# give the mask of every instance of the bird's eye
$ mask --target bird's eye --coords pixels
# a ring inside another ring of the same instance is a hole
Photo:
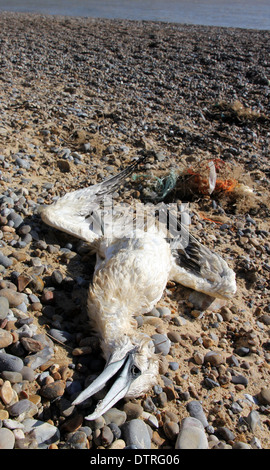
[[[140,375],[141,373],[140,369],[135,365],[132,365],[131,370],[130,370],[133,377],[136,376]]]

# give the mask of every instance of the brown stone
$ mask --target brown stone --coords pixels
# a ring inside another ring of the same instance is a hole
[[[10,404],[13,399],[14,395],[14,394],[10,381],[6,380],[8,381],[5,381],[1,388],[0,394],[1,398],[6,405]]]
[[[50,400],[54,400],[53,399],[63,395],[65,391],[65,382],[61,380],[58,380],[43,386],[40,390],[41,395],[46,398]]]
[[[8,346],[13,343],[13,338],[12,334],[8,331],[3,329],[0,329],[0,348],[4,348]]]
[[[17,287],[19,292],[22,292],[25,288],[31,281],[32,277],[24,273],[23,273],[19,275],[17,279]]]
[[[22,337],[20,340],[21,343],[26,350],[30,352],[37,352],[43,349],[43,346],[41,342],[30,337]]]

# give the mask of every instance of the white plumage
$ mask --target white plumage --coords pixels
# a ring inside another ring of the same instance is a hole
[[[52,226],[90,243],[97,256],[93,282],[89,289],[88,304],[88,313],[93,327],[100,336],[101,346],[106,363],[105,369],[95,381],[81,393],[73,403],[78,404],[104,387],[113,376],[117,377],[109,392],[87,419],[94,419],[101,415],[123,397],[136,397],[148,391],[156,381],[158,373],[158,361],[151,338],[137,331],[134,315],[143,314],[150,311],[160,299],[169,279],[188,287],[215,297],[228,298],[236,292],[235,274],[221,257],[200,244],[194,237],[190,235],[188,246],[183,247],[177,234],[171,243],[164,236],[165,228],[157,227],[154,222],[146,230],[142,227],[123,232],[121,225],[123,220],[116,211],[110,221],[112,230],[110,239],[104,236],[104,228],[101,223],[94,224],[95,220],[100,222],[105,213],[100,208],[100,204],[104,197],[113,192],[127,175],[138,165],[138,161],[116,176],[99,184],[67,194],[50,206],[42,207],[40,212],[43,221]]]

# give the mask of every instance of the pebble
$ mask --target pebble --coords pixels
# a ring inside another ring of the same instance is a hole
[[[127,420],[134,419],[140,417],[143,411],[143,407],[140,405],[136,403],[129,402],[124,405],[123,410],[126,414],[127,416]]]
[[[1,328],[0,329],[0,348],[5,348],[9,346],[13,342],[13,338],[12,334],[8,331]]]
[[[261,404],[266,405],[270,405],[270,388],[264,387],[262,387],[258,395],[258,399]]]
[[[32,368],[34,370],[48,362],[52,357],[54,353],[53,349],[49,347],[44,347],[42,350],[34,354],[28,355],[30,356],[25,357],[24,362],[25,365]]]
[[[5,289],[0,289],[0,296],[2,296],[8,299],[10,308],[17,307],[21,304],[26,300],[26,295],[22,293],[20,293],[12,289],[4,288]]]
[[[203,424],[197,419],[193,417],[186,417],[181,422],[180,431],[177,437],[175,445],[175,449],[208,449],[208,442],[206,434],[204,430]]]
[[[14,447],[15,441],[15,437],[12,431],[6,428],[1,428],[0,431],[0,449],[13,449]]]
[[[209,423],[208,422],[202,406],[200,402],[196,400],[193,400],[187,404],[187,411],[189,412],[190,416],[195,418],[201,422],[204,427],[207,427]]]
[[[12,259],[6,256],[1,252],[0,253],[0,264],[6,268],[10,267],[13,263]]]
[[[66,445],[65,448],[80,449],[86,449],[90,446],[89,445],[86,433],[82,431],[76,431],[68,436],[66,441]]]
[[[9,302],[7,298],[1,296],[0,299],[0,320],[2,320],[6,318],[8,314],[9,310]]]
[[[143,421],[139,419],[133,419],[130,421],[125,423],[122,427],[122,435],[127,447],[128,446],[135,445],[137,449],[151,449],[151,440],[148,429],[147,425]]]
[[[50,400],[54,400],[54,399],[63,395],[65,391],[65,381],[61,380],[56,381],[48,384],[41,387],[40,392],[41,395],[46,398]]]
[[[225,440],[226,441],[232,441],[236,438],[235,437],[234,433],[227,428],[228,427],[222,426],[220,427],[218,427],[216,431],[216,434],[221,437],[221,439]]]
[[[106,423],[106,424],[113,423],[120,427],[126,422],[127,418],[126,412],[113,407],[111,409],[104,413],[103,417]]]
[[[194,360],[197,365],[202,365],[204,362],[204,356],[201,352],[197,351],[195,351],[193,357]]]
[[[206,353],[204,357],[204,363],[209,363],[213,366],[216,367],[220,365],[225,363],[225,357],[219,352],[214,351],[210,351]]]
[[[249,426],[252,432],[254,433],[258,425],[260,425],[260,414],[255,410],[251,410],[247,417],[245,419]]]
[[[38,410],[37,406],[34,403],[27,399],[22,399],[9,407],[9,411],[10,415],[18,418],[18,420],[21,414],[24,418],[28,417],[32,417],[36,414],[37,414]]]
[[[24,429],[24,433],[31,433],[31,437],[37,441],[39,448],[46,448],[50,445],[59,441],[60,437],[60,432],[57,427],[51,424],[39,420],[33,419],[28,418],[23,421]]]
[[[179,433],[179,427],[177,423],[172,421],[168,421],[164,423],[163,428],[164,433],[169,440],[175,441]]]
[[[248,385],[248,379],[242,375],[233,375],[231,378],[231,382],[235,384],[240,384],[246,386]]]
[[[171,342],[167,336],[163,334],[153,334],[151,337],[153,340],[155,348],[155,353],[164,355],[165,356],[169,353],[171,345]]]
[[[1,352],[3,353],[0,353],[0,371],[8,371],[19,372],[23,369],[24,364],[21,358],[10,354],[5,353]]]
[[[252,449],[252,446],[244,442],[238,441],[233,444],[232,449]]]
[[[0,396],[5,405],[9,405],[12,401],[14,397],[14,392],[12,388],[11,383],[7,380],[6,380],[1,387],[0,392]]]

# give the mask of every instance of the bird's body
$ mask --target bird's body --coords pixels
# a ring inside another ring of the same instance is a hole
[[[191,288],[215,297],[230,297],[236,290],[234,273],[223,259],[199,243],[194,237],[190,236],[188,246],[184,246],[177,235],[171,244],[164,236],[164,226],[162,230],[154,224],[146,228],[130,228],[129,232],[122,233],[117,214],[110,220],[114,229],[111,237],[107,237],[93,226],[93,220],[100,220],[102,213],[98,208],[101,198],[113,191],[125,176],[134,169],[134,164],[117,176],[97,185],[70,193],[61,198],[53,206],[47,206],[41,210],[42,219],[50,225],[89,242],[97,253],[97,259],[92,284],[89,289],[88,304],[88,312],[92,326],[100,337],[103,354],[107,366],[97,379],[81,393],[74,403],[78,404],[104,387],[111,377],[118,373],[118,378],[104,399],[97,406],[94,412],[87,419],[93,419],[101,415],[122,397],[135,397],[147,391],[157,381],[158,369],[158,361],[151,338],[137,331],[134,316],[149,312],[161,298],[168,280],[173,280]]]
[[[172,265],[172,261],[169,244],[153,228],[150,232],[138,233],[134,232],[130,238],[126,237],[120,240],[116,240],[108,245],[99,256],[95,271],[92,285],[89,290],[88,307],[89,316],[94,328],[99,334],[102,339],[102,349],[107,360],[125,335],[132,337],[135,333],[133,325],[133,316],[143,314],[150,311],[160,299],[166,286]]]

